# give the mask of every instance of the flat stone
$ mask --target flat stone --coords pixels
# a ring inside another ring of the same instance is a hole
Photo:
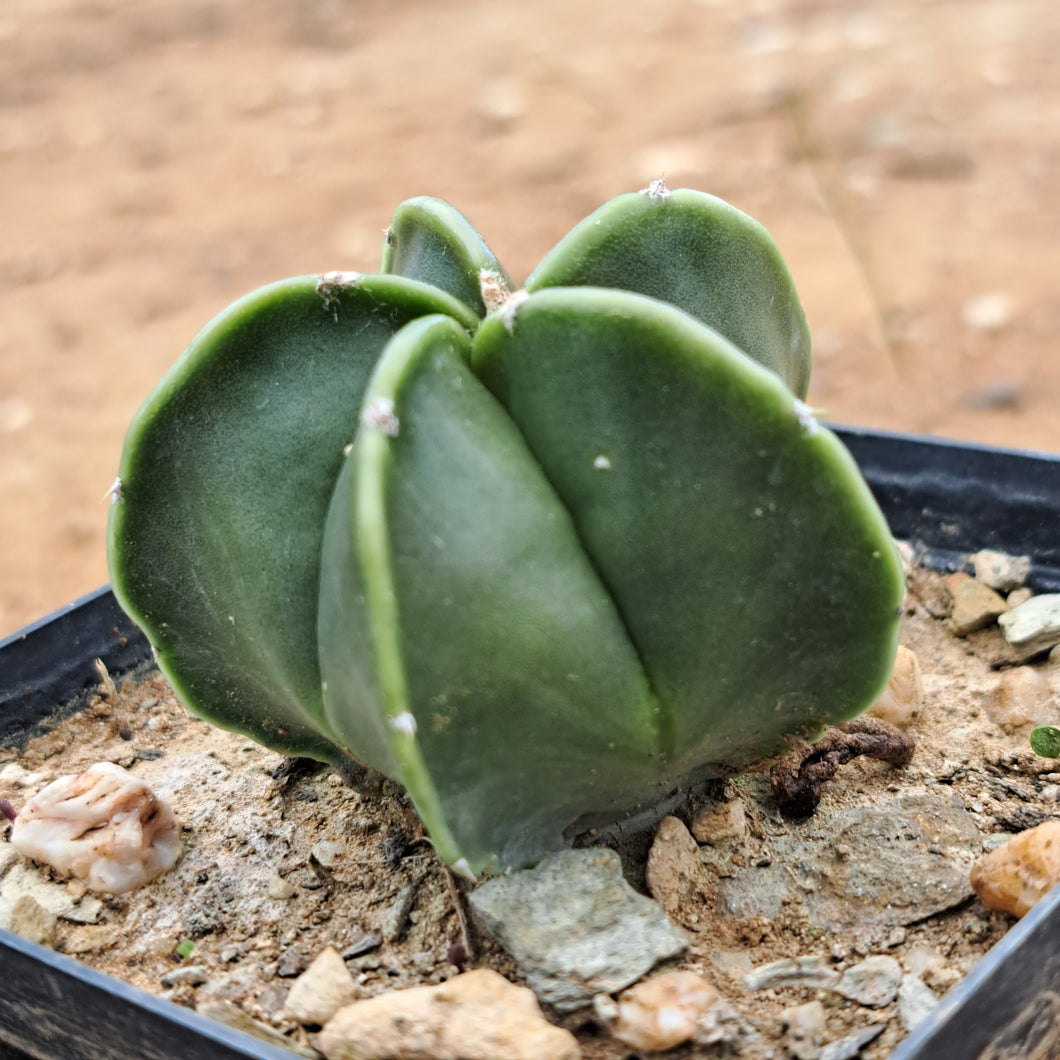
[[[1030,572],[1031,561],[1029,556],[1015,556],[1005,553],[983,549],[971,556],[976,580],[989,587],[1000,592],[1009,592],[1023,586]]]
[[[1015,649],[1023,660],[1048,651],[1060,642],[1060,594],[1044,594],[1035,597],[1006,612],[999,620],[1003,635],[1010,646]]]
[[[904,1029],[909,1033],[927,1016],[937,1003],[937,999],[934,994],[919,977],[907,973],[903,978],[898,991],[898,1015]]]
[[[381,928],[383,939],[388,942],[399,941],[404,934],[409,919],[409,915],[415,902],[417,891],[417,885],[410,883],[401,889],[397,897],[385,914]]]
[[[668,921],[662,909],[652,900],[635,892],[622,877],[619,855],[610,849],[592,848],[557,853],[544,858],[536,868],[489,880],[470,895],[470,906],[483,930],[507,948],[538,998],[565,1012],[591,1003],[594,994],[618,992],[643,976],[659,961],[677,955],[688,946],[686,933]]]
[[[829,959],[822,956],[805,956],[801,957],[780,959],[757,967],[743,978],[744,984],[750,991],[785,986],[800,986],[821,989],[835,989],[840,979],[839,974],[830,965]]]
[[[334,947],[327,946],[314,960],[306,970],[294,983],[287,997],[284,1007],[284,1014],[303,1024],[324,1025],[343,1007],[354,1001],[357,996],[357,989],[352,977],[341,956]]]
[[[183,985],[200,986],[208,981],[209,975],[205,967],[197,965],[193,965],[175,969],[161,976],[160,983],[165,989]]]
[[[971,865],[982,852],[982,835],[957,792],[939,792],[935,794],[900,796],[887,801],[816,815],[804,822],[789,822],[786,834],[769,838],[774,861],[768,866],[743,868],[727,863],[718,867],[730,875],[718,880],[718,916],[724,918],[777,917],[784,902],[799,901],[812,925],[833,932],[861,927],[909,925],[961,903],[972,895],[968,874]]]
[[[374,930],[367,933],[363,933],[345,946],[341,953],[342,959],[347,960],[361,956],[379,947],[383,941],[382,933]]]
[[[991,625],[1009,608],[1004,598],[985,585],[963,572],[957,572],[945,578],[945,585],[953,600],[953,605],[949,619],[950,628],[959,637]]]
[[[881,1035],[887,1027],[884,1023],[864,1028],[835,1040],[825,1045],[821,1051],[819,1060],[854,1060],[865,1047]]]
[[[869,957],[848,969],[844,973],[835,990],[846,998],[864,1006],[876,1008],[886,1006],[894,1000],[902,979],[902,968],[898,961],[886,955],[878,955]]]
[[[581,1052],[572,1033],[547,1022],[530,990],[514,985],[490,969],[480,969],[456,976],[441,985],[391,991],[345,1006],[329,1021],[314,1042],[328,1060],[407,1060],[411,1057],[430,1057],[436,1060],[474,1060],[487,1056],[494,1060],[579,1060]]]

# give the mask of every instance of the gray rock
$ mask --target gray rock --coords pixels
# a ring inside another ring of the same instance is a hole
[[[824,1047],[820,1054],[819,1060],[854,1060],[865,1046],[869,1044],[882,1034],[886,1028],[884,1024],[867,1027],[835,1040]]]
[[[806,956],[778,960],[762,965],[743,977],[744,985],[751,990],[755,990],[785,986],[802,986],[826,989],[835,989],[840,979],[839,974],[830,967],[828,958],[819,956]]]
[[[1023,661],[1044,652],[1060,643],[1060,594],[1044,594],[1035,597],[1013,608],[1000,617],[999,624],[1006,640]]]
[[[565,1012],[589,1004],[597,993],[614,993],[636,981],[659,961],[679,954],[688,945],[684,931],[670,923],[655,902],[633,891],[622,877],[619,855],[612,850],[597,848],[559,852],[544,859],[537,867],[488,881],[470,895],[470,906],[483,930],[506,946],[539,999]]]
[[[935,995],[919,977],[907,973],[903,978],[898,991],[898,1013],[900,1021],[907,1032],[911,1032],[930,1012],[937,1002]]]
[[[876,1008],[890,1004],[895,998],[902,979],[902,970],[898,961],[888,956],[880,955],[869,957],[848,969],[843,975],[836,989],[843,996],[864,1006]]]
[[[382,933],[374,930],[367,933],[363,933],[347,944],[341,952],[342,959],[347,960],[361,956],[379,947],[383,941]]]
[[[1031,560],[1029,556],[1015,556],[1005,553],[984,549],[974,554],[971,558],[977,580],[993,589],[1003,592],[1008,592],[1022,586],[1030,573]]]
[[[830,931],[911,924],[957,905],[972,896],[968,875],[972,862],[982,853],[982,835],[958,794],[902,795],[889,801],[815,815],[807,821],[789,823],[786,834],[769,837],[773,863],[764,867],[743,868],[718,860],[716,866],[724,875],[718,882],[718,915],[724,918],[777,917],[784,902],[798,901],[814,926]],[[701,848],[707,857],[718,848]]]
[[[209,976],[204,966],[194,965],[176,969],[161,976],[160,982],[163,987],[170,988],[183,985],[200,986],[208,981]]]
[[[417,888],[416,884],[407,884],[399,893],[397,898],[385,914],[381,928],[383,939],[388,942],[398,941],[403,935],[407,926],[410,913],[416,898]]]
[[[783,1046],[787,1053],[796,1060],[819,1060],[821,1052],[821,1041],[826,1029],[826,1016],[824,1008],[820,1001],[815,1000],[785,1009],[782,1013],[782,1021],[787,1029],[783,1039]]]

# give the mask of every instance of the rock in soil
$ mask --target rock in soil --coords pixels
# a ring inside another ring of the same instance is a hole
[[[782,1014],[782,1021],[786,1029],[782,1044],[786,1052],[796,1060],[819,1060],[821,1052],[821,1041],[826,1029],[826,1017],[824,1007],[820,1001],[816,1000],[785,1009]]]
[[[480,969],[457,976],[440,985],[395,991],[353,1003],[338,1011],[315,1040],[327,1060],[477,1060],[486,1056],[494,1060],[579,1060],[581,1052],[571,1032],[547,1023],[531,991],[514,985],[492,970]]]
[[[842,976],[836,990],[845,997],[861,1005],[876,1008],[886,1006],[894,1000],[902,979],[902,968],[898,961],[888,956],[879,955],[869,957],[848,969]]]
[[[649,892],[671,918],[678,921],[682,926],[694,931],[704,926],[715,903],[715,887],[713,874],[702,863],[697,844],[682,821],[670,815],[660,823],[651,846],[646,867],[646,880]]]
[[[1007,643],[1018,653],[1021,662],[1043,653],[1060,643],[1060,594],[1044,594],[1032,598],[1009,611],[998,620]]]
[[[1031,561],[1029,556],[1016,556],[985,549],[976,553],[971,557],[976,579],[992,589],[1006,593],[1023,586],[1030,572]]]
[[[357,990],[351,975],[338,951],[329,945],[320,953],[293,985],[284,1006],[284,1014],[300,1023],[311,1025],[324,1025],[343,1007],[354,1001],[357,996]]]
[[[700,1023],[720,998],[718,990],[700,975],[691,971],[675,971],[656,976],[624,992],[618,999],[617,1018],[610,1029],[614,1037],[634,1049],[649,1052],[667,1051],[691,1039]]]
[[[1007,601],[989,588],[962,571],[946,577],[945,585],[953,600],[949,621],[951,628],[956,635],[963,636],[990,625],[1008,609]]]
[[[912,1031],[933,1009],[938,1000],[933,993],[919,977],[908,973],[903,978],[898,991],[898,1008],[899,1018],[906,1031]]]
[[[1049,680],[1038,670],[1029,666],[1020,666],[1003,672],[993,693],[988,699],[986,704],[988,716],[1007,733],[1027,725],[1054,723],[1059,720],[1053,707]]]
[[[657,903],[633,891],[623,879],[619,854],[606,848],[564,851],[545,858],[537,867],[488,881],[470,895],[470,906],[481,927],[510,952],[538,998],[564,1012],[590,1004],[595,994],[616,992],[636,981],[661,960],[677,955],[688,945],[683,931],[669,922]]]
[[[1024,916],[1060,879],[1060,821],[1047,821],[1015,836],[999,848],[982,856],[971,869],[970,883],[978,897],[987,907],[1018,917]]]
[[[903,729],[908,728],[920,713],[923,694],[922,678],[916,653],[904,646],[899,644],[887,687],[869,711],[870,715]]]

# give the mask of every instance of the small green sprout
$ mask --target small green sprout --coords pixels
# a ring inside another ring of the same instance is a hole
[[[1031,748],[1037,755],[1047,758],[1060,758],[1060,728],[1048,725],[1035,727],[1030,735],[1029,740]]]
[[[184,939],[175,948],[175,955],[182,960],[186,959],[191,955],[194,950],[195,946],[194,942],[190,939]]]

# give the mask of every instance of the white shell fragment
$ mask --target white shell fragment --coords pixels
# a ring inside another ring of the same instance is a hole
[[[81,774],[63,776],[47,786],[24,805],[13,823],[10,842],[24,856],[46,863],[61,874],[85,880],[92,890],[117,894],[135,889],[175,864],[181,853],[178,824],[170,808],[144,781],[114,764],[105,762],[94,765]]]

